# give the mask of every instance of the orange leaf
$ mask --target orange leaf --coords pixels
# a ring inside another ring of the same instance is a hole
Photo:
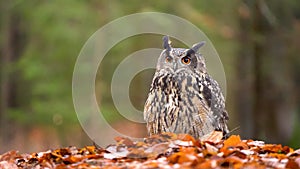
[[[273,153],[268,154],[269,157],[273,157],[279,159],[283,159],[287,158],[287,156],[283,154]]]
[[[281,144],[276,145],[274,144],[267,144],[264,146],[262,146],[262,150],[265,152],[282,153],[283,152],[283,148]]]
[[[203,162],[198,164],[195,168],[200,168],[198,169],[207,168],[212,168],[212,160],[207,160]]]
[[[227,140],[224,141],[224,145],[220,150],[220,151],[225,153],[226,155],[226,150],[227,152],[229,148],[233,148],[248,149],[248,147],[246,143],[242,142],[242,139],[241,141],[240,136],[234,135],[230,136]]]
[[[178,152],[174,154],[172,154],[172,155],[168,157],[168,161],[171,163],[175,164],[178,163],[180,164],[188,162],[193,162],[197,160],[197,159],[196,155],[182,152]]]
[[[84,158],[80,156],[70,156],[68,157],[63,159],[64,163],[68,164],[72,164],[80,161]]]
[[[177,136],[179,140],[186,141],[192,141],[194,143],[196,141],[195,138],[188,134],[178,134]]]
[[[89,153],[93,154],[97,153],[95,151],[96,147],[94,146],[86,146],[86,148],[89,152]]]

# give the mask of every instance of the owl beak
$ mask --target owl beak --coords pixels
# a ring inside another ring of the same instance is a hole
[[[175,62],[173,65],[173,70],[176,71],[178,67],[178,64]]]

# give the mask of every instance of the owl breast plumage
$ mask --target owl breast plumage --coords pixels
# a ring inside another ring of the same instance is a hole
[[[169,39],[166,35],[163,39],[163,43],[164,49],[158,60],[157,69],[154,75],[149,93],[144,108],[144,118],[147,123],[148,134],[158,134],[162,132],[184,133],[189,134],[197,138],[203,138],[215,130],[222,131],[224,135],[228,133],[228,129],[226,124],[228,119],[228,115],[225,109],[225,100],[218,84],[206,71],[205,61],[202,55],[198,53],[199,48],[205,44],[203,42],[193,45],[192,49],[176,48],[172,48]]]

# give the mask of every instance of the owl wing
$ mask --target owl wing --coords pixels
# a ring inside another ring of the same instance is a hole
[[[194,111],[191,112],[195,112],[190,119],[190,120],[192,123],[189,133],[194,135],[195,137],[204,138],[206,137],[206,135],[214,131],[215,129],[214,125],[213,127],[214,121],[213,123],[214,119],[210,113],[210,109],[203,99],[201,100],[195,97],[193,97],[192,101],[192,105],[187,106]]]
[[[159,79],[159,73],[157,70],[154,75],[154,77],[152,81],[150,89],[147,100],[146,101],[144,107],[144,119],[147,123],[152,122],[154,121],[155,115],[154,113],[151,113],[151,110],[152,112],[154,108],[155,110],[155,99],[157,99],[156,92],[154,91],[157,86],[157,82]]]
[[[154,122],[155,116],[156,114],[151,112],[153,108],[154,104],[155,93],[151,92],[151,89],[150,92],[148,95],[148,97],[145,103],[144,110],[144,120],[146,121],[147,125],[147,129],[150,134],[150,135],[155,133],[154,124],[155,124]]]
[[[150,113],[151,109],[154,99],[155,96],[153,92],[150,92],[148,95],[148,97],[145,103],[144,108],[144,119],[146,122],[150,122],[154,120],[154,114]]]
[[[158,82],[161,76],[161,74],[157,71],[154,75],[154,77],[152,81],[150,89],[147,100],[146,101],[144,107],[144,120],[146,121],[147,125],[148,132],[151,134],[153,134],[158,133],[156,132],[161,129],[157,125],[159,123],[154,121],[158,119],[159,118],[155,117],[159,115],[155,112],[159,112],[160,107],[159,103],[160,104],[158,100],[163,96],[160,96],[158,92],[156,91],[158,87]]]
[[[225,109],[225,100],[218,83],[212,78],[207,74],[203,83],[206,85],[203,85],[203,94],[204,98],[211,110],[214,119],[213,126],[214,124],[216,130],[223,131],[224,134],[228,133],[228,129],[226,124],[228,119],[229,119],[227,111]]]

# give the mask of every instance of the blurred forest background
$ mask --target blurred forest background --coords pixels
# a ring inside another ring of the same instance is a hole
[[[199,27],[210,39],[216,48],[224,65],[227,81],[227,107],[230,117],[230,129],[239,128],[233,133],[240,134],[244,138],[261,139],[269,142],[286,144],[296,148],[300,147],[300,41],[300,1],[296,0],[277,1],[273,0],[235,0],[231,1],[213,0],[161,1],[139,1],[135,0],[111,1],[104,1],[90,0],[86,1],[56,0],[49,1],[33,0],[29,1],[17,0],[6,1],[0,0],[0,131],[0,153],[16,148],[22,152],[36,151],[72,145],[81,146],[92,143],[79,124],[73,107],[72,96],[72,75],[75,62],[82,47],[89,37],[102,26],[115,19],[132,13],[153,11],[173,14],[188,20]],[[135,51],[150,47],[161,48],[161,35],[154,35],[147,34],[132,37],[123,41],[114,47],[105,58],[99,74],[96,83],[98,100],[106,104],[101,108],[107,120],[119,131],[129,131],[133,135],[143,135],[146,129],[143,125],[126,122],[117,112],[112,103],[110,92],[111,77],[116,66],[127,56]],[[130,95],[133,103],[139,110],[143,107],[152,77],[153,70],[140,72],[132,81]]]

